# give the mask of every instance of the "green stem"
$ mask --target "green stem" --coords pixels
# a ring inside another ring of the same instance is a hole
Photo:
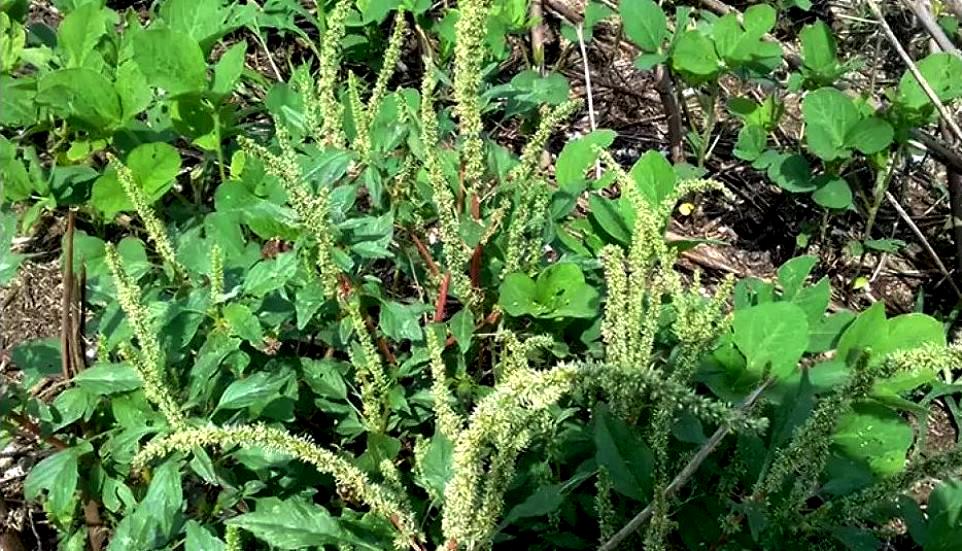
[[[871,238],[871,234],[878,211],[884,198],[884,195],[894,174],[901,148],[899,148],[893,154],[885,171],[876,175],[876,179],[875,186],[873,190],[873,202],[870,206],[865,229],[863,236],[863,240],[867,240]]]
[[[716,116],[715,109],[719,88],[716,82],[710,85],[710,90],[706,107],[706,112],[705,125],[701,139],[698,157],[698,166],[703,167],[707,156],[712,135],[716,122]]]

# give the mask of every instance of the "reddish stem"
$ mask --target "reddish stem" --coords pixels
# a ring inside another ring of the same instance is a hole
[[[434,315],[434,322],[439,323],[443,321],[445,317],[445,312],[448,293],[451,276],[450,272],[447,272],[441,282]]]

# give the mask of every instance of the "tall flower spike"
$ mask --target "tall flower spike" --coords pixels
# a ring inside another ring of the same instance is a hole
[[[451,274],[452,288],[459,298],[472,305],[476,298],[465,270],[473,251],[465,245],[460,235],[459,219],[452,191],[442,168],[439,153],[438,121],[433,102],[433,95],[436,82],[433,71],[429,66],[425,71],[421,92],[421,111],[422,143],[424,150],[424,165],[432,191],[434,205],[437,213],[442,249],[447,267]]]
[[[156,251],[166,265],[172,269],[175,275],[183,280],[187,279],[185,267],[176,259],[173,245],[163,224],[157,216],[150,204],[142,188],[136,183],[132,171],[112,155],[108,155],[108,159],[117,165],[117,176],[123,190],[143,222],[149,240],[154,243]]]
[[[543,116],[535,133],[523,149],[519,164],[513,168],[510,174],[510,180],[524,182],[531,178],[537,170],[542,153],[552,132],[562,123],[580,108],[582,104],[581,100],[569,100],[552,108],[546,108]]]
[[[358,79],[352,70],[348,75],[348,97],[355,128],[355,138],[352,145],[362,159],[367,159],[370,152],[371,146],[369,131],[369,114],[361,100]]]
[[[430,367],[432,378],[432,384],[431,391],[433,396],[435,413],[438,428],[449,440],[454,441],[462,429],[464,422],[460,415],[455,412],[451,404],[445,363],[443,359],[443,348],[434,327],[429,325],[425,330],[426,345],[430,356]]]
[[[129,277],[117,252],[111,243],[106,248],[106,261],[112,274],[117,293],[116,297],[138,341],[139,350],[128,347],[124,351],[142,379],[146,398],[159,409],[171,427],[177,428],[185,425],[185,420],[167,384],[163,367],[164,361],[156,331],[151,327],[147,310],[141,303],[142,291],[133,279]]]
[[[334,147],[342,147],[346,142],[342,121],[343,108],[336,96],[336,90],[341,60],[341,43],[345,35],[347,17],[353,4],[353,0],[340,0],[326,18],[326,31],[322,39],[320,51],[320,63],[317,80],[317,100],[320,113],[320,128],[314,139],[320,143]]]
[[[481,399],[471,416],[467,428],[459,434],[454,450],[453,476],[445,488],[445,506],[442,519],[442,529],[446,540],[451,544],[469,549],[482,548],[490,543],[503,502],[504,480],[510,481],[514,472],[514,461],[530,440],[530,427],[539,425],[538,416],[576,386],[579,376],[579,368],[571,366],[559,366],[548,371],[520,370],[514,372],[504,382],[497,384],[492,392]],[[494,469],[490,483],[482,469],[488,461]]]
[[[540,258],[541,250],[544,244],[541,236],[550,201],[550,192],[546,184],[540,181],[526,182],[516,191],[517,200],[515,210],[508,224],[503,268],[501,274],[502,279],[512,272],[527,271]]]
[[[354,330],[358,337],[357,345],[349,350],[349,357],[354,367],[361,394],[362,408],[368,428],[371,432],[382,433],[385,429],[386,419],[385,404],[390,387],[382,366],[380,357],[373,343],[373,337],[368,330],[360,310],[359,300],[353,298],[342,302]]]
[[[460,12],[455,27],[456,38],[455,43],[454,91],[456,103],[455,111],[459,119],[459,131],[463,144],[464,183],[470,189],[476,189],[479,184],[484,170],[483,147],[481,136],[482,130],[481,107],[480,101],[483,63],[485,59],[485,49],[484,42],[487,30],[487,22],[492,0],[467,0],[459,4]]]
[[[243,551],[243,539],[241,531],[239,527],[235,525],[227,525],[225,532],[225,544],[224,551]]]
[[[401,49],[407,36],[408,27],[403,10],[398,10],[394,20],[394,28],[388,46],[384,54],[384,60],[368,102],[367,111],[371,121],[377,116],[391,78],[395,73],[401,57]]]
[[[210,283],[210,300],[211,304],[219,304],[223,298],[224,290],[224,275],[223,252],[219,245],[215,245],[211,248],[209,277]]]
[[[329,220],[329,191],[325,188],[320,189],[316,195],[312,194],[304,179],[294,151],[284,130],[282,125],[277,125],[277,139],[281,146],[281,154],[275,154],[266,148],[243,136],[238,138],[238,142],[244,151],[262,161],[267,173],[278,178],[288,197],[289,202],[317,244],[317,258],[316,263],[322,284],[328,296],[334,296],[337,286],[338,269],[334,262],[334,244],[333,233]]]
[[[315,467],[319,472],[331,475],[338,485],[355,495],[375,513],[390,520],[398,531],[398,543],[406,547],[423,539],[417,527],[413,512],[396,499],[393,492],[370,480],[368,476],[348,460],[318,446],[308,438],[295,436],[283,430],[261,425],[240,425],[228,427],[185,428],[152,440],[136,454],[133,463],[134,469],[141,469],[149,463],[175,452],[189,453],[194,447],[217,447],[224,448],[239,446],[249,449],[254,448],[270,452],[287,454]]]

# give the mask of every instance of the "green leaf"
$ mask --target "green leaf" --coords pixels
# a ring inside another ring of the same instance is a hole
[[[651,495],[653,484],[654,456],[641,436],[611,412],[605,404],[601,403],[594,410],[594,440],[596,448],[596,462],[606,468],[610,476],[614,490],[637,501],[644,501]]]
[[[419,319],[425,308],[420,304],[404,304],[394,301],[382,301],[379,322],[380,329],[394,341],[408,340],[419,341],[422,337]]]
[[[885,305],[879,301],[860,314],[847,328],[839,339],[836,351],[836,356],[850,365],[854,364],[860,354],[866,349],[874,349],[884,345],[884,341],[888,338],[888,325],[885,314]]]
[[[128,121],[148,108],[153,97],[153,93],[145,77],[141,72],[138,65],[133,60],[128,60],[118,67],[114,84],[114,89],[120,99],[123,120]]]
[[[783,300],[792,300],[802,287],[805,281],[818,260],[815,256],[805,255],[788,260],[778,268],[777,275],[783,291]]]
[[[656,150],[649,150],[644,153],[632,167],[630,174],[636,185],[636,189],[648,202],[652,207],[660,207],[662,203],[674,190],[677,178],[673,167],[663,155]]]
[[[294,252],[285,252],[272,259],[264,260],[253,266],[247,274],[243,286],[246,293],[258,297],[263,296],[270,292],[282,287],[295,275],[297,268],[297,258]]]
[[[509,510],[502,522],[503,525],[508,525],[519,519],[544,516],[557,510],[562,504],[564,500],[564,496],[562,492],[565,484],[551,484],[553,485],[542,486],[538,488],[523,501]]]
[[[808,344],[808,320],[804,311],[796,305],[788,302],[770,302],[735,311],[733,324],[735,344],[748,361],[748,369],[756,373],[762,373],[770,363],[771,376],[782,378],[792,375]]]
[[[598,293],[594,288],[586,284],[583,273],[578,265],[571,263],[559,263],[551,266],[538,275],[537,283],[524,273],[513,273],[508,275],[502,284],[499,302],[511,316],[530,315],[541,318],[589,318],[597,315]]]
[[[837,49],[833,33],[828,25],[819,20],[810,25],[806,25],[800,32],[800,37],[802,49],[801,53],[805,66],[820,75],[827,76],[833,75],[838,68]]]
[[[659,49],[669,34],[666,17],[659,5],[652,0],[623,0],[618,4],[624,31],[628,38],[644,51],[653,52]]]
[[[475,326],[474,321],[474,317],[470,308],[464,308],[457,313],[449,320],[448,324],[452,334],[455,338],[462,354],[466,354],[470,348]]]
[[[226,547],[224,542],[218,538],[196,521],[190,520],[186,525],[185,551],[225,551]]]
[[[919,71],[942,102],[948,102],[962,96],[962,60],[954,54],[940,52],[929,55],[917,64]],[[930,104],[930,100],[911,72],[907,70],[900,80],[898,87],[898,102],[910,109],[918,110]]]
[[[860,116],[853,102],[843,93],[833,88],[821,88],[808,94],[803,101],[802,109],[806,125],[805,132],[806,144],[811,151],[825,161],[848,157],[849,134],[859,121]]]
[[[260,322],[254,313],[247,306],[242,304],[232,303],[223,308],[223,317],[228,324],[231,330],[231,334],[239,337],[257,346],[263,342],[264,338],[263,330]]]
[[[739,132],[738,137],[733,153],[737,158],[748,161],[753,161],[760,157],[767,147],[767,133],[764,128],[756,125],[745,124]]]
[[[133,366],[126,363],[98,363],[93,366],[82,371],[72,380],[79,387],[94,395],[108,395],[133,390],[142,387],[142,379]]]
[[[40,79],[37,86],[37,102],[48,106],[56,115],[74,120],[80,125],[94,132],[102,133],[112,127],[122,119],[121,102],[110,81],[99,73],[87,68],[73,68],[57,70],[47,74]]]
[[[222,0],[211,0],[200,2],[189,0],[166,0],[159,10],[162,17],[167,24],[168,28],[188,36],[206,49],[219,37],[227,33],[231,28],[225,21],[231,10],[224,9]]]
[[[298,498],[292,498],[284,500],[274,497],[270,497],[257,500],[256,510],[227,520],[228,525],[242,528],[264,542],[276,548],[288,550],[304,549],[319,546],[338,544],[341,534],[341,529],[337,520],[322,507]]]
[[[154,203],[171,189],[181,166],[181,158],[176,148],[166,143],[157,142],[139,145],[130,152],[124,164],[132,171],[135,183],[143,189],[150,203]],[[116,171],[111,171],[98,178],[93,185],[91,203],[107,217],[111,218],[120,212],[133,210],[133,206],[123,189],[117,177]]]
[[[95,47],[102,36],[106,34],[108,25],[111,21],[116,20],[116,15],[110,10],[101,7],[98,2],[89,2],[72,11],[66,15],[57,30],[58,38],[58,47],[63,49],[66,56],[68,68],[74,68],[83,66],[86,58],[95,52]]]
[[[589,197],[590,216],[592,221],[598,224],[604,232],[611,236],[616,241],[621,244],[626,245],[630,244],[631,240],[631,232],[630,227],[622,213],[621,204],[618,200],[613,200],[592,193]]]
[[[817,189],[813,192],[812,197],[815,202],[824,207],[835,209],[845,209],[851,206],[853,197],[851,189],[848,184],[843,178],[834,178],[818,178],[822,181]]]
[[[864,154],[870,155],[886,149],[892,142],[894,138],[894,131],[891,125],[886,121],[880,118],[872,116],[861,120],[854,127],[850,129],[846,139],[848,145],[858,150]]]
[[[585,179],[585,172],[597,160],[597,154],[593,151],[593,146],[598,146],[602,148],[609,148],[617,134],[612,130],[600,129],[566,143],[558,157],[555,170],[556,178],[559,187],[566,189],[571,188],[581,189],[580,185]]]
[[[203,91],[206,83],[206,63],[201,49],[196,40],[183,33],[167,29],[152,29],[140,33],[134,43],[134,59],[149,82],[167,91],[170,96],[174,97],[184,94]]]
[[[776,10],[771,6],[767,4],[756,4],[749,7],[744,11],[743,24],[746,32],[753,37],[760,37],[772,30],[775,26],[777,14]]]
[[[184,499],[178,462],[170,459],[155,471],[146,495],[134,512],[123,518],[111,539],[109,551],[124,551],[133,548],[146,546],[150,548],[162,547],[175,536],[180,527],[180,517]]]
[[[242,73],[244,68],[247,46],[246,42],[242,41],[235,44],[224,53],[218,61],[214,68],[214,75],[211,90],[215,95],[222,96],[226,96],[233,92],[234,87]]]
[[[418,465],[415,471],[418,475],[418,484],[429,492],[432,497],[437,499],[443,496],[446,485],[453,475],[453,455],[454,447],[450,440],[440,434],[436,434],[428,440],[427,449],[423,456],[417,457]]]
[[[957,548],[962,534],[962,481],[956,478],[943,481],[930,495],[927,502],[927,510],[928,518],[926,540],[923,546],[924,551],[952,551]]]
[[[683,33],[678,40],[672,52],[672,65],[675,70],[689,77],[689,79],[698,82],[706,81],[719,72],[722,66],[712,42],[700,32],[696,30],[691,30]]]
[[[22,260],[24,256],[12,252],[11,247],[12,241],[15,236],[17,222],[15,214],[11,213],[0,211],[0,286],[6,285],[16,274]]]
[[[812,353],[820,353],[828,351],[835,347],[842,333],[856,317],[855,313],[845,310],[835,313],[823,318],[816,324],[812,326],[809,337],[809,341],[807,352]]]
[[[868,403],[859,403],[854,406],[853,410],[841,416],[833,441],[846,457],[866,463],[875,474],[882,476],[894,475],[904,469],[906,454],[914,439],[914,434],[912,429],[899,413],[881,405]]]
[[[285,371],[280,373],[257,372],[246,378],[234,381],[226,388],[220,398],[215,410],[230,410],[246,408],[263,409],[272,401],[282,397],[281,391],[290,381],[290,371]]]
[[[779,154],[768,167],[766,173],[771,180],[787,191],[794,193],[801,193],[813,191],[817,188],[815,181],[812,177],[810,164],[804,156],[797,154],[789,155]]]
[[[78,457],[90,452],[91,449],[88,444],[84,446],[70,448],[60,451],[44,459],[31,469],[23,485],[25,497],[30,500],[37,499],[43,490],[47,490],[48,505],[53,513],[57,516],[65,516],[74,505],[73,497],[79,479],[78,468]]]
[[[315,394],[324,398],[342,400],[347,399],[347,387],[344,377],[337,367],[337,362],[331,359],[323,359],[319,360],[306,358],[301,358],[301,365],[304,375],[304,379]]]
[[[328,298],[322,284],[316,279],[312,279],[302,288],[298,290],[296,294],[295,307],[298,330],[303,330],[315,315]]]

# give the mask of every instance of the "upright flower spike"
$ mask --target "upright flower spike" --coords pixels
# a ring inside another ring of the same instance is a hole
[[[536,173],[542,153],[552,132],[568,118],[580,108],[582,104],[581,100],[569,100],[552,108],[543,109],[543,116],[536,131],[524,148],[518,165],[513,168],[509,176],[512,181],[524,182],[528,180]]]
[[[318,446],[308,438],[295,436],[283,430],[262,425],[240,425],[229,427],[184,428],[152,440],[138,452],[133,461],[133,468],[141,469],[151,462],[175,452],[189,453],[195,447],[218,447],[222,449],[237,446],[249,449],[253,448],[275,453],[284,453],[313,466],[320,472],[331,475],[338,485],[355,495],[375,513],[391,521],[399,533],[395,545],[405,548],[424,540],[417,527],[413,512],[397,499],[393,492],[374,482],[350,461]]]
[[[171,268],[176,276],[183,280],[187,279],[187,273],[185,268],[176,258],[175,250],[164,226],[152,208],[142,188],[136,183],[132,171],[112,155],[108,155],[108,159],[117,165],[117,176],[123,190],[144,224],[148,238],[154,245],[156,251],[166,265]]]
[[[334,296],[337,288],[337,278],[339,271],[334,262],[334,244],[333,233],[329,220],[329,192],[325,187],[313,194],[304,179],[294,151],[282,126],[277,125],[277,137],[281,147],[281,154],[274,154],[266,148],[245,137],[239,137],[238,141],[244,151],[263,162],[267,173],[278,178],[288,196],[288,200],[317,245],[317,258],[316,262],[321,281],[328,296]]]
[[[373,343],[373,337],[368,330],[360,310],[359,300],[355,298],[343,301],[343,306],[347,313],[353,328],[358,337],[357,346],[349,349],[349,356],[356,373],[357,381],[361,394],[362,410],[370,432],[381,433],[385,430],[386,420],[385,405],[390,386],[381,363],[381,359]]]
[[[454,90],[456,104],[455,111],[459,120],[459,131],[463,144],[463,157],[464,181],[468,189],[477,189],[484,171],[483,147],[481,136],[482,130],[481,107],[480,101],[483,63],[485,59],[485,47],[484,42],[487,31],[487,21],[491,6],[491,0],[467,0],[459,4],[459,17],[455,26],[456,37],[455,43]]]
[[[240,528],[235,525],[227,525],[225,532],[225,551],[243,551],[243,537]]]
[[[374,119],[377,115],[387,90],[391,78],[394,74],[400,61],[402,47],[407,36],[408,27],[403,10],[398,10],[395,15],[393,31],[383,58],[383,62],[367,105],[367,110],[370,120]]]
[[[508,223],[503,268],[501,274],[502,279],[512,272],[523,271],[528,272],[532,265],[536,264],[542,252],[543,242],[541,234],[550,203],[550,191],[545,183],[540,181],[526,182],[516,193],[517,199],[514,212]]]
[[[421,111],[422,143],[424,150],[424,165],[432,191],[435,209],[437,213],[441,244],[448,270],[451,274],[452,290],[464,301],[470,304],[475,302],[476,297],[465,271],[473,251],[465,245],[460,235],[459,219],[453,194],[442,168],[439,153],[438,121],[433,102],[435,79],[432,69],[426,68],[421,91]]]
[[[163,367],[164,362],[156,330],[150,326],[148,312],[141,303],[142,291],[133,279],[129,277],[117,252],[111,243],[106,248],[106,261],[112,274],[117,293],[116,297],[138,341],[139,350],[128,347],[124,351],[142,379],[146,398],[159,409],[171,427],[178,428],[185,424],[185,419],[167,384]]]
[[[438,428],[449,440],[454,441],[462,429],[464,421],[454,410],[451,405],[446,368],[443,358],[443,348],[433,326],[425,327],[426,346],[430,356],[430,369],[432,377],[432,383],[431,390],[434,402],[435,416]]]
[[[326,31],[322,39],[320,50],[320,64],[317,79],[317,103],[320,114],[320,127],[315,136],[316,141],[330,147],[342,147],[346,142],[342,121],[343,115],[343,108],[336,96],[336,91],[341,60],[341,43],[345,35],[347,18],[354,0],[340,0],[326,18]]]
[[[513,476],[517,455],[529,444],[533,429],[539,426],[539,416],[577,385],[580,370],[573,366],[559,366],[547,371],[524,369],[515,371],[479,402],[469,421],[467,428],[460,433],[455,443],[453,474],[445,489],[445,506],[442,519],[442,530],[450,548],[479,549],[489,545],[503,505],[504,490]],[[486,474],[482,468],[487,462],[493,468]]]
[[[210,282],[210,302],[215,305],[220,303],[223,298],[224,290],[224,275],[223,252],[219,245],[215,244],[211,249],[209,278]]]
[[[368,159],[372,145],[370,140],[369,129],[370,117],[360,97],[359,83],[355,74],[352,70],[348,75],[348,97],[355,128],[355,136],[352,146],[358,153],[362,159]]]

